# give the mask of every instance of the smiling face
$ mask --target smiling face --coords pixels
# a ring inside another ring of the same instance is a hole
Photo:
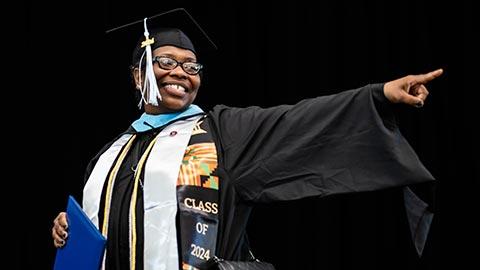
[[[158,62],[154,62],[153,68],[157,83],[162,99],[157,106],[149,104],[145,104],[144,108],[146,113],[151,114],[156,114],[183,111],[194,101],[201,83],[200,74],[193,75],[186,73],[179,63],[175,68],[168,70],[161,68]],[[162,46],[155,49],[152,54],[154,59],[157,57],[167,57],[175,60],[180,63],[189,62],[196,62],[196,56],[192,51],[172,46]],[[142,86],[144,75],[143,73],[140,79],[140,74],[138,68],[133,71],[135,82],[137,86]]]

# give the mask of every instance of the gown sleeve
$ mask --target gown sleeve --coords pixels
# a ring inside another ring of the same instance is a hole
[[[311,196],[323,196],[342,193],[368,191],[433,180],[434,178],[423,165],[396,125],[393,114],[383,93],[383,84],[373,84],[360,88],[333,95],[304,100],[294,105],[286,105],[263,109],[258,107],[232,108],[221,106],[214,108],[213,117],[217,119],[217,129],[222,143],[225,167],[229,172],[235,188],[245,200],[262,202],[298,199]]]
[[[404,188],[404,203],[414,243],[418,253],[422,252],[433,214],[427,209],[427,205],[407,187],[412,184],[429,182],[435,179],[424,166],[397,126],[390,103],[383,94],[383,84],[370,84],[358,89],[346,91],[333,95],[304,100],[294,105],[285,105],[269,108],[252,107],[244,108],[233,108],[221,105],[212,109],[211,116],[216,126],[217,138],[220,142],[224,166],[229,175],[235,190],[244,201],[251,202],[266,202],[292,200],[315,196],[321,197],[336,194],[377,190],[400,186]]]

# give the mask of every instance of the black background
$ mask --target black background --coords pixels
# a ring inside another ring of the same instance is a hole
[[[438,180],[436,195],[436,214],[423,259],[417,258],[409,238],[402,207],[396,204],[398,193],[390,190],[369,194],[359,194],[258,206],[253,213],[249,229],[253,250],[257,257],[272,262],[280,269],[428,269],[478,265],[477,216],[478,197],[476,187],[479,179],[478,136],[479,111],[476,96],[478,85],[477,47],[473,41],[478,32],[474,19],[473,1],[323,1],[316,3],[304,0],[265,2],[245,0],[241,1],[122,1],[50,1],[20,2],[18,19],[5,23],[16,35],[4,34],[14,49],[5,51],[19,66],[5,65],[16,76],[9,76],[5,103],[15,105],[7,111],[4,128],[15,144],[5,141],[5,148],[15,145],[6,167],[4,182],[8,183],[4,198],[15,197],[6,201],[6,232],[9,248],[13,242],[15,269],[52,269],[55,251],[50,234],[52,220],[65,206],[68,193],[81,198],[84,170],[88,161],[104,144],[126,128],[140,114],[133,99],[133,91],[128,72],[131,48],[128,42],[118,42],[104,33],[106,29],[177,7],[186,7],[219,46],[219,51],[200,60],[206,65],[205,77],[196,103],[206,110],[219,103],[235,106],[292,104],[304,98],[334,93],[376,82],[385,82],[405,75],[423,73],[438,68],[444,68],[445,74],[428,85],[431,94],[423,109],[405,107],[396,108],[401,129],[426,166]],[[136,41],[140,33],[133,33],[131,38]]]

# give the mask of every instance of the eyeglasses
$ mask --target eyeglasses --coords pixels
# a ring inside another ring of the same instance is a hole
[[[169,57],[163,56],[157,56],[153,58],[153,62],[157,62],[159,67],[165,70],[171,70],[175,69],[179,64],[185,72],[190,75],[195,75],[199,73],[202,70],[203,66],[202,64],[195,62],[180,62],[176,60]]]

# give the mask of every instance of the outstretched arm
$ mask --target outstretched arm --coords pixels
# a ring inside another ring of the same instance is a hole
[[[426,74],[410,75],[385,83],[384,88],[384,95],[390,102],[395,103],[403,103],[417,107],[422,107],[429,93],[425,85],[429,82],[438,77],[444,72],[441,68]]]
[[[385,84],[374,84],[328,96],[306,99],[294,105],[283,105],[264,109],[259,107],[235,108],[217,106],[210,114],[221,141],[224,164],[237,191],[245,201],[261,202],[291,200],[314,196],[324,196],[344,193],[370,191],[431,181],[435,179],[422,164],[413,150],[395,124],[393,111],[386,110],[388,103],[392,102],[386,97],[384,89],[399,96],[397,102],[406,101],[405,95],[417,99],[412,93],[412,86],[423,84],[433,76],[427,74],[425,79],[418,75],[403,78]]]

